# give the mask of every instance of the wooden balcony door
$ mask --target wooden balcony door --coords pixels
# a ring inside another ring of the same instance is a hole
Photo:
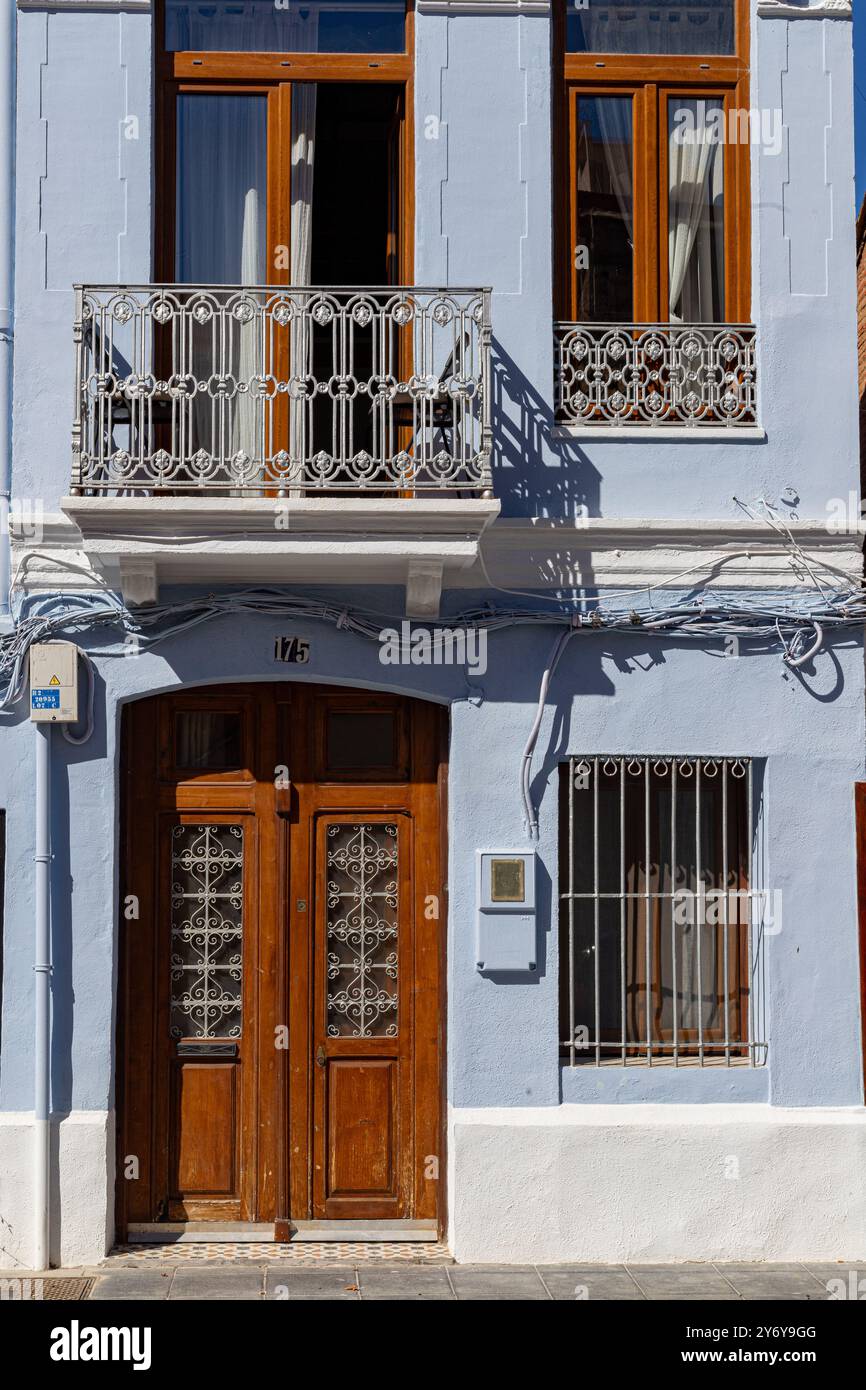
[[[119,1005],[118,1220],[119,1229],[167,1221],[272,1223],[283,1238],[297,1219],[437,1219],[442,1160],[441,1111],[443,932],[440,806],[442,725],[437,709],[421,702],[317,686],[221,687],[141,701],[126,710],[124,734],[124,904]]]

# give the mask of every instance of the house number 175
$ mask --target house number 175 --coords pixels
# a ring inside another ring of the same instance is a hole
[[[310,653],[310,645],[308,640],[291,637],[276,637],[275,642],[275,660],[292,664],[305,664],[309,661]]]

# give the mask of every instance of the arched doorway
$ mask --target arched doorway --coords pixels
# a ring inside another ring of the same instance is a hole
[[[441,708],[405,697],[304,684],[218,686],[144,699],[124,710],[121,953],[118,1011],[118,1232],[133,1237],[155,1223],[272,1223],[283,1240],[299,1221],[441,1221],[444,952],[444,810],[446,722]]]

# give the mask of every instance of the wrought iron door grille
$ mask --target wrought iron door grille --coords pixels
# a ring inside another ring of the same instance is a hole
[[[247,496],[343,493],[490,492],[490,290],[476,289],[272,287],[163,285],[76,287],[76,411],[73,429],[72,493],[147,495],[153,493]]]
[[[767,1060],[759,1019],[763,1011],[763,938],[774,926],[767,893],[755,888],[754,764],[747,758],[597,756],[573,757],[562,768],[561,804],[560,983],[561,1053],[571,1067],[584,1064],[755,1065]]]
[[[757,396],[755,347],[756,329],[750,325],[685,325],[666,323],[635,325],[599,323],[559,323],[555,325],[556,389],[556,418],[559,425],[617,426],[628,425],[704,427],[709,426],[741,427],[756,425]]]

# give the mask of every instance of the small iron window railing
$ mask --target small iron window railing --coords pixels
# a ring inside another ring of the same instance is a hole
[[[756,329],[749,325],[719,325],[563,323],[555,324],[556,420],[560,426],[617,426],[754,427],[757,420]]]

